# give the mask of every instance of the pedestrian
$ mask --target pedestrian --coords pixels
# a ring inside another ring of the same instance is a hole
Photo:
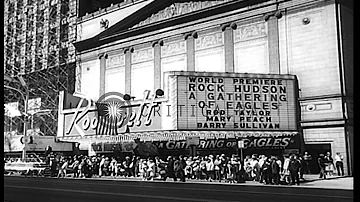
[[[272,175],[271,160],[269,157],[266,157],[264,162],[263,164],[263,168],[264,180],[265,184],[272,184]]]
[[[148,174],[147,170],[148,172],[148,167],[147,160],[145,159],[142,160],[141,169],[142,177],[143,181],[146,181],[148,177],[147,174]],[[125,176],[127,176],[127,174],[125,170]],[[126,168],[124,169],[126,170]]]
[[[341,152],[337,152],[334,158],[337,172],[339,177],[341,173],[341,176],[344,176],[343,158],[343,156],[339,153]]]
[[[260,168],[259,173],[260,176],[259,177],[259,182],[262,183],[264,182],[263,166],[263,165],[265,161],[266,157],[265,155],[260,155],[259,162],[259,170]]]
[[[272,178],[273,182],[275,185],[279,185],[280,179],[280,167],[277,161],[276,157],[271,157],[271,164]]]
[[[125,177],[132,177],[133,175],[132,171],[133,165],[133,163],[129,156],[127,156],[126,155],[125,160],[123,163],[125,170]]]
[[[193,159],[191,158],[193,157],[188,157],[186,160],[186,164],[185,168],[184,172],[185,170],[185,176],[189,179],[191,179],[193,174],[192,166],[194,163]]]
[[[194,178],[198,180],[200,179],[201,172],[200,169],[200,162],[199,157],[195,157],[194,160],[195,160],[193,164],[192,165],[192,169],[194,174]]]
[[[304,177],[303,176],[305,172],[305,166],[306,168],[305,161],[302,159],[304,158],[300,155],[299,154],[298,158],[300,162],[300,164],[299,175],[300,179],[304,180]]]
[[[330,176],[334,175],[333,174],[334,166],[335,168],[333,158],[331,156],[330,152],[327,152],[325,158],[325,172]]]
[[[180,177],[179,177],[182,182],[185,182],[185,177],[186,179],[185,172],[186,162],[184,157],[181,155],[179,157],[180,165],[180,169],[179,171]]]
[[[289,169],[290,159],[288,154],[285,154],[284,156],[284,160],[282,172],[282,180],[280,180],[284,182],[284,184],[290,184],[291,182],[290,173]]]
[[[154,180],[155,174],[155,162],[149,157],[147,161],[147,171],[146,169],[147,175],[146,173],[147,178],[145,179],[152,181]]]
[[[246,155],[245,159],[244,160],[244,164],[245,176],[245,180],[252,180],[252,177],[251,172],[252,174],[252,169],[250,163],[251,159],[250,155]]]
[[[140,165],[141,163],[140,158],[138,155],[135,159],[134,168],[134,177],[138,177],[139,175],[139,171]]]
[[[304,173],[307,174],[311,174],[310,168],[310,164],[312,160],[312,156],[306,151],[305,153],[304,151],[303,159],[305,163]]]
[[[215,180],[219,181],[220,183],[221,181],[221,167],[222,161],[221,163],[220,155],[216,155],[216,157],[214,161],[215,178]]]
[[[208,161],[206,163],[206,170],[207,176],[206,180],[212,182],[214,179],[214,173],[215,175],[214,170],[215,172],[214,168],[214,164],[213,157],[212,155],[209,155]]]
[[[166,160],[167,162],[166,171],[166,175],[164,176],[164,180],[165,182],[168,177],[170,178],[173,178],[175,182],[176,180],[174,174],[174,161],[172,156],[168,156]]]
[[[291,184],[294,185],[300,185],[299,173],[300,165],[301,167],[300,162],[298,158],[295,154],[294,154],[290,156],[290,159],[289,168],[291,179]]]
[[[319,154],[318,163],[320,169],[320,173],[319,178],[322,178],[326,179],[326,174],[325,170],[326,162],[324,158],[324,154]]]
[[[180,178],[181,173],[180,169],[181,171],[181,167],[179,157],[174,157],[173,167],[174,175],[174,181],[177,181],[177,178]]]
[[[103,173],[105,160],[105,156],[103,154],[100,159],[99,168],[99,177],[102,177]]]
[[[251,177],[253,180],[254,181],[259,181],[259,175],[260,169],[257,157],[254,153],[254,155],[252,155],[252,157],[250,161],[251,173]]]
[[[233,164],[231,164],[231,161],[228,161],[227,164],[226,175],[227,173],[226,180],[227,182],[231,184],[234,183],[235,183],[235,169],[233,168]]]
[[[75,155],[74,160],[74,161],[72,165],[71,166],[73,170],[73,178],[77,178],[79,176],[79,172],[78,169],[80,162],[79,160]]]
[[[117,160],[116,161],[115,157],[112,157],[110,164],[111,176],[116,177],[118,175]]]
[[[200,179],[205,179],[203,178],[207,179],[206,162],[207,164],[207,156],[203,156],[205,157],[201,157],[200,166],[200,171],[201,171],[200,175]]]
[[[66,171],[68,168],[68,161],[69,160],[65,159],[61,162],[60,166],[61,165],[59,169],[59,172],[57,177],[59,178],[60,177],[64,178],[65,176],[66,178]]]
[[[221,164],[220,168],[221,168],[220,172],[221,176],[221,179],[226,179],[226,174],[227,160],[225,154],[221,154],[220,156]]]

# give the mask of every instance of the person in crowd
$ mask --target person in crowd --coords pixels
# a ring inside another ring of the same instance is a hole
[[[58,164],[57,159],[53,156],[51,156],[50,159],[50,165],[51,173],[51,177],[55,177],[56,176],[57,164]]]
[[[174,171],[174,181],[177,181],[177,178],[179,178],[181,174],[180,169],[181,171],[181,167],[179,157],[174,157],[173,167]]]
[[[333,175],[333,171],[335,166],[334,165],[334,161],[330,153],[331,152],[327,152],[325,158],[325,171],[327,175],[331,176]]]
[[[146,177],[147,175],[146,179],[152,181],[154,180],[155,174],[155,168],[156,166],[154,160],[149,157],[147,161],[147,168],[146,173],[147,171]]]
[[[118,174],[117,161],[115,157],[112,157],[110,164],[111,176],[115,177],[119,175]]]
[[[102,177],[103,175],[103,173],[105,161],[106,160],[104,155],[102,155],[100,159],[99,168],[99,177]]]
[[[193,164],[192,163],[192,168],[194,176],[194,179],[199,180],[200,180],[201,171],[200,168],[200,162],[199,157],[195,157],[194,160],[195,160]]]
[[[139,171],[141,170],[139,170],[141,162],[140,160],[140,156],[137,156],[135,160],[134,167],[134,176],[137,177],[139,176]]]
[[[220,155],[216,155],[214,162],[214,168],[215,176],[215,180],[219,181],[220,183],[221,181],[221,167],[222,163],[220,157]]]
[[[290,173],[289,169],[290,159],[288,154],[285,154],[284,156],[284,160],[282,172],[282,182],[283,180],[285,184],[290,184],[291,182]]]
[[[157,177],[157,179],[161,179],[161,177],[159,173],[160,171],[160,167],[162,162],[160,158],[157,156],[155,156],[154,160],[155,158],[154,164],[155,162],[155,177]]]
[[[304,180],[304,177],[303,176],[305,172],[305,169],[306,165],[305,160],[304,160],[302,155],[298,155],[298,160],[299,158],[300,164],[299,175],[300,179]]]
[[[264,155],[260,155],[259,162],[259,170],[260,168],[259,173],[260,176],[259,177],[259,182],[262,183],[264,182],[263,166],[263,165],[266,159],[266,156]]]
[[[147,174],[148,174],[147,169],[148,171],[148,167],[147,160],[146,159],[142,159],[141,167],[141,171],[139,172],[141,172],[141,176],[144,182],[145,181],[146,181],[148,177]],[[125,170],[125,172],[125,177],[127,174]],[[126,171],[126,168],[125,169]]]
[[[226,175],[227,163],[227,159],[225,155],[226,154],[221,154],[220,157],[221,163],[220,170],[221,168],[220,172],[221,176],[221,180],[226,180]]]
[[[130,171],[131,177],[135,177],[136,176],[135,171],[135,165],[137,161],[137,159],[135,155],[133,155],[131,159],[132,164],[131,162],[130,167]]]
[[[192,158],[193,157],[189,157],[185,159],[186,163],[185,170],[184,168],[185,176],[188,178],[186,179],[191,179],[193,174],[192,166],[194,162]]]
[[[80,162],[78,158],[75,156],[74,159],[74,161],[71,166],[73,171],[73,178],[75,178],[79,177],[79,172],[78,170]]]
[[[274,155],[272,158],[271,156],[271,168],[272,176],[273,184],[278,185],[279,185],[280,181],[280,166],[278,162],[277,163],[277,159]]]
[[[174,173],[174,157],[170,156],[168,156],[166,160],[167,160],[166,173],[165,177],[164,175],[164,180],[165,182],[168,177],[170,178],[173,178],[174,181],[176,181],[175,177],[176,177]]]
[[[262,171],[263,169],[264,180],[265,184],[271,184],[272,182],[272,176],[271,159],[268,157],[266,157],[264,163],[263,162],[263,167]]]
[[[132,171],[133,163],[129,156],[127,156],[126,155],[125,160],[123,163],[125,170],[125,177],[132,177],[133,175]]]
[[[120,176],[125,177],[125,172],[124,161],[119,160],[117,164],[118,170],[119,177]],[[140,170],[139,171],[140,173]]]
[[[246,155],[245,159],[244,160],[244,164],[245,176],[245,180],[252,180],[252,173],[251,175],[252,171],[251,164],[251,159],[250,155]]]
[[[226,168],[226,179],[225,181],[231,184],[234,183],[235,183],[235,174],[234,170],[235,171],[232,164],[231,165],[231,161],[227,161]]]
[[[232,168],[233,166],[233,171],[235,175],[234,178],[237,183],[243,182],[244,181],[243,178],[242,169],[243,171],[242,167],[241,162],[239,157],[235,155],[231,160]]]
[[[306,151],[305,151],[303,156],[304,164],[305,164],[304,169],[304,173],[307,174],[311,174],[310,165],[310,164],[312,160],[312,156]]]
[[[206,164],[207,162],[207,156],[203,157],[201,157],[200,166],[200,171],[201,171],[200,175],[200,179],[201,179],[205,178],[203,177],[204,175],[206,180],[207,178]]]
[[[299,171],[301,164],[298,158],[295,154],[292,154],[290,157],[289,169],[291,177],[291,185],[300,185],[299,172]]]
[[[60,163],[60,167],[59,172],[57,177],[59,178],[60,177],[64,178],[65,176],[66,178],[66,171],[68,168],[68,161],[67,159],[63,159]]]
[[[326,174],[325,170],[326,162],[324,156],[324,154],[319,154],[318,163],[320,169],[320,173],[319,178],[323,178],[326,179]]]
[[[215,172],[214,167],[213,155],[209,155],[208,159],[206,163],[206,170],[207,176],[206,180],[212,182],[214,179],[214,173],[215,175],[214,170]]]
[[[179,171],[180,177],[179,177],[182,182],[185,182],[185,177],[186,179],[185,175],[185,171],[184,171],[186,166],[186,162],[184,158],[184,156],[180,155],[179,157],[180,165],[180,169]]]
[[[254,155],[256,154],[252,155],[252,157],[250,161],[251,173],[251,177],[253,180],[254,181],[259,181],[259,165],[258,160],[256,155]]]
[[[344,176],[344,170],[343,161],[344,157],[339,153],[341,152],[337,152],[334,158],[336,169],[339,177],[340,175],[343,176]]]

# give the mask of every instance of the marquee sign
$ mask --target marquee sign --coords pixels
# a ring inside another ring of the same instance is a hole
[[[60,132],[58,133],[58,137],[77,136],[83,137],[88,136],[115,136],[122,133],[129,132],[134,132],[154,130],[160,130],[162,125],[161,122],[162,103],[164,102],[164,98],[159,98],[154,95],[150,95],[150,91],[145,91],[143,99],[140,101],[125,102],[121,103],[119,102],[107,101],[103,103],[96,103],[88,98],[84,97],[78,97],[68,94],[64,103],[71,102],[72,108],[65,107],[70,104],[66,104],[58,108],[62,117],[59,122]],[[59,96],[64,99],[64,95],[62,94]]]
[[[297,131],[296,111],[297,95],[296,80],[295,76],[289,75],[247,74],[233,74],[190,73],[177,75],[177,80],[178,130],[234,130],[257,131]]]

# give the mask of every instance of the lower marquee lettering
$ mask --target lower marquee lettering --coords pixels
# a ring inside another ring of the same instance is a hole
[[[280,124],[278,123],[234,123],[234,128],[238,128],[251,129],[280,129]]]
[[[257,148],[272,147],[270,148],[279,147],[284,148],[288,147],[291,142],[291,137],[280,137],[276,138],[272,137],[268,138],[260,138],[246,139],[248,138],[243,139],[245,148]],[[232,148],[237,147],[237,141],[235,140],[216,139],[213,139],[209,140],[200,140],[199,145],[196,147],[199,149],[206,149],[227,148]],[[159,149],[177,150],[188,149],[191,147],[183,140],[179,141],[174,141],[160,142],[156,144]]]
[[[197,128],[206,128],[204,129],[209,128],[225,128],[226,124],[227,123],[197,123]]]

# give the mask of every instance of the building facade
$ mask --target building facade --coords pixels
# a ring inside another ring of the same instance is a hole
[[[77,95],[62,93],[60,97],[58,136],[60,140],[80,142],[80,148],[96,153],[95,145],[105,152],[106,142],[118,143],[118,150],[126,151],[141,147],[167,154],[178,154],[187,151],[186,137],[200,137],[199,153],[237,153],[237,141],[245,140],[245,153],[270,154],[280,155],[286,153],[309,151],[313,156],[315,173],[317,168],[316,159],[319,153],[340,152],[344,157],[346,174],[353,174],[353,134],[352,39],[352,6],[345,2],[330,0],[301,1],[273,0],[261,0],[173,1],[147,0],[116,5],[93,16],[79,19],[78,26],[84,30],[75,44],[80,61],[77,67]],[[114,126],[124,126],[114,130],[111,126],[100,130],[101,116],[98,103],[104,100],[104,95],[115,95],[114,92],[130,95],[130,99],[124,99],[130,109],[126,121]],[[229,108],[235,108],[236,102],[228,104],[227,100],[241,100],[240,109],[246,112],[246,100],[251,104],[249,115],[237,114],[240,118],[230,122]],[[114,144],[108,151],[117,150]],[[256,103],[263,107],[257,108]]]

